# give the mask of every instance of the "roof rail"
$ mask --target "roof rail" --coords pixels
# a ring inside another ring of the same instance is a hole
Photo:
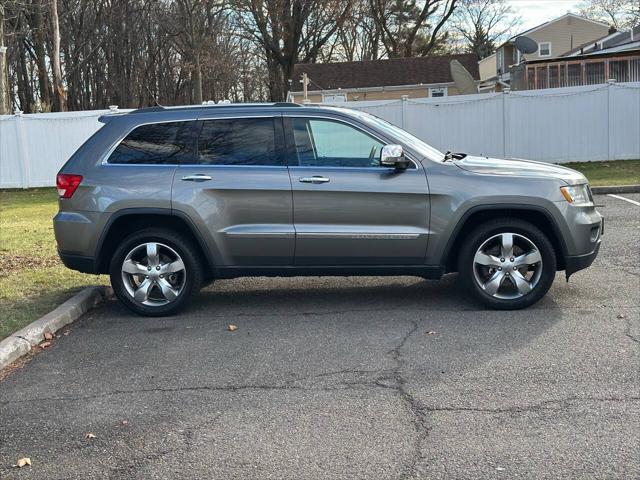
[[[165,110],[165,108],[161,106],[154,106],[152,107],[139,108],[128,113],[130,114],[147,113],[149,113],[163,111]]]
[[[280,108],[285,107],[287,108],[292,107],[302,107],[302,105],[289,102],[275,102],[273,103],[234,103],[214,104],[190,105],[171,107],[156,106],[141,108],[129,112],[129,114],[148,113],[158,112],[162,111],[181,110],[208,108],[261,108],[276,107]]]

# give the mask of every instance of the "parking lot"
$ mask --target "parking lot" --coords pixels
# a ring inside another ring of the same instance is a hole
[[[607,222],[601,254],[590,269],[575,274],[567,284],[561,272],[548,295],[531,309],[512,312],[486,311],[466,299],[451,275],[438,282],[409,277],[343,278],[243,279],[214,283],[182,316],[159,319],[135,317],[113,300],[72,325],[69,332],[0,382],[0,478],[66,478],[222,478],[373,478],[640,478],[640,206],[610,196],[597,196],[597,203]],[[19,469],[12,467],[20,457],[31,457],[32,466]],[[640,193],[622,196],[640,202]],[[238,330],[229,333],[228,324],[237,324]]]

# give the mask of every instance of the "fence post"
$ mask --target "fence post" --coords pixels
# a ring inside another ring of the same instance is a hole
[[[612,88],[614,87],[616,80],[614,79],[609,79],[607,82],[607,156],[609,157],[606,159],[610,161],[615,159],[614,157],[615,155],[613,151],[612,152],[614,142],[613,142],[611,137],[612,133],[612,110],[611,106]]]
[[[402,95],[401,98],[401,128],[405,129],[406,127],[406,105],[408,101],[408,95]]]
[[[509,133],[508,129],[507,108],[507,96],[510,92],[510,87],[505,87],[502,93],[502,118],[503,130],[502,128],[503,134],[503,153],[502,157],[507,159],[507,137]]]
[[[30,169],[29,160],[26,149],[26,139],[24,131],[22,111],[16,111],[15,114],[16,122],[15,122],[17,146],[18,160],[20,162],[21,182],[22,183],[21,188],[25,189],[30,187]]]

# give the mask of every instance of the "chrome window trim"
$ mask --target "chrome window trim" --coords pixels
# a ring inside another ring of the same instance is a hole
[[[242,168],[251,167],[251,165],[214,165],[190,164],[146,164],[108,163],[109,158],[113,152],[128,135],[137,128],[143,126],[167,123],[188,122],[212,120],[258,118],[291,118],[324,119],[339,122],[353,127],[374,138],[378,141],[386,145],[387,141],[382,138],[378,135],[366,130],[360,125],[346,119],[325,115],[293,114],[289,112],[276,113],[260,115],[237,115],[223,116],[219,115],[214,117],[202,116],[192,118],[149,121],[135,124],[128,128],[110,147],[100,158],[100,166],[150,167],[163,167],[172,166],[177,168],[183,165],[187,166],[212,167],[229,167]],[[347,169],[367,170],[380,171],[381,169],[390,170],[395,170],[391,167],[368,167],[308,166],[292,165],[278,166],[274,165],[266,166],[255,165],[254,167],[265,168],[294,168],[315,169],[319,168],[336,169],[342,170]],[[419,170],[419,162],[411,155],[404,153],[414,166],[414,169]]]
[[[355,128],[363,133],[372,137],[384,145],[388,145],[389,143],[378,135],[364,129],[362,126],[348,120],[341,118],[331,117],[333,116],[296,114],[287,112],[282,114],[284,118],[324,119],[338,122],[346,124]],[[360,170],[367,169],[373,169],[378,171],[382,168],[390,170],[396,170],[392,167],[386,167],[382,166],[378,167],[359,167],[315,166],[302,166],[298,165],[292,166],[289,167],[300,168],[322,168],[343,169],[347,168]],[[415,169],[419,169],[418,162],[410,155],[405,152],[405,156],[411,161]],[[402,145],[404,151],[404,145]]]
[[[100,165],[105,166],[115,165],[119,166],[154,167],[171,165],[177,167],[181,165],[180,163],[172,164],[143,164],[109,163],[108,160],[112,153],[131,132],[140,127],[144,126],[168,123],[189,122],[212,120],[255,118],[278,118],[282,116],[281,114],[270,114],[268,115],[243,115],[221,116],[217,116],[213,118],[202,117],[202,116],[193,118],[149,121],[135,124],[127,129],[109,148],[100,158]],[[286,168],[286,166],[273,166],[280,168]],[[201,165],[199,164],[186,164],[189,165]],[[237,165],[242,167],[242,165]]]

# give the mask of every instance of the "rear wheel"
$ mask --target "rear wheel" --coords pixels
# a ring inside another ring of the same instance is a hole
[[[471,234],[468,241],[463,245],[459,259],[459,266],[460,279],[472,296],[490,308],[507,310],[525,308],[537,302],[546,294],[554,280],[556,271],[556,259],[553,247],[548,238],[535,225],[516,219],[500,219],[488,222],[475,229]]]
[[[183,307],[191,296],[198,291],[202,282],[202,270],[198,253],[191,243],[181,235],[170,230],[158,229],[148,229],[129,235],[115,252],[110,265],[110,278],[116,296],[131,310],[139,314],[149,316],[161,316],[174,314]]]

